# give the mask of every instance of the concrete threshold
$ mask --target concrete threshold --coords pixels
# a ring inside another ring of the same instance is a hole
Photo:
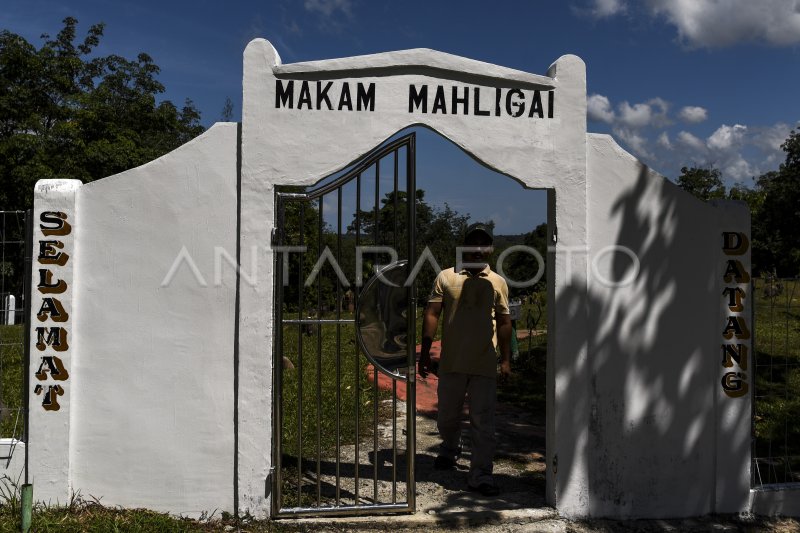
[[[439,528],[455,529],[460,528],[472,528],[489,524],[527,524],[558,519],[558,511],[549,507],[525,509],[501,510],[482,509],[478,510],[456,509],[441,511],[420,511],[414,514],[400,514],[347,517],[306,518],[298,519],[281,519],[278,523],[311,529],[330,528],[351,530],[398,529],[420,529],[429,530]]]

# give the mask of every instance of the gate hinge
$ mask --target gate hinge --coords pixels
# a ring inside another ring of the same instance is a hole
[[[277,228],[273,228],[271,231],[270,243],[272,247],[276,246],[278,244],[277,241],[278,232],[277,234]]]

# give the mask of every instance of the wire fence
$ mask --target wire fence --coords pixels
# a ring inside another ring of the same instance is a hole
[[[24,322],[25,316],[24,307],[26,213],[22,211],[0,211],[0,438],[22,439],[24,427]],[[4,455],[1,448],[0,455]]]
[[[800,280],[767,276],[753,281],[755,323],[754,350],[754,397],[753,485],[757,487],[774,484],[800,483],[800,300]]]

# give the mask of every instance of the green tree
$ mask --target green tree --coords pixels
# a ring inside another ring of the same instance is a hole
[[[164,86],[156,79],[160,69],[147,54],[140,53],[134,61],[117,55],[93,56],[103,34],[104,24],[91,25],[82,41],[76,41],[77,19],[67,17],[55,38],[43,34],[44,44],[37,48],[18,35],[7,30],[0,31],[0,176],[4,183],[0,191],[0,209],[30,209],[35,181],[45,178],[72,178],[87,182],[120,172],[152,160],[178,147],[202,132],[199,113],[189,99],[180,110],[168,100],[158,102],[157,97],[164,92]]]
[[[759,177],[756,184],[763,197],[763,202],[758,208],[757,215],[753,219],[753,261],[761,271],[775,271],[779,277],[800,276],[800,234],[797,230],[797,224],[800,219],[800,131],[791,130],[790,135],[781,147],[786,154],[786,158],[777,171],[769,172]]]
[[[520,251],[509,254],[503,264],[504,273],[512,280],[518,282],[524,282],[533,279],[538,273],[540,266],[536,258],[526,251]],[[527,247],[535,249],[541,256],[542,260],[546,262],[547,246],[547,224],[543,223],[524,235],[522,244]],[[510,295],[514,297],[529,294],[542,290],[546,287],[546,274],[543,274],[533,287],[510,287]]]
[[[718,199],[725,198],[726,192],[725,188],[722,182],[720,170],[709,166],[708,168],[698,167],[681,167],[681,175],[677,178],[677,183],[679,187],[692,194],[699,199],[705,201],[712,199]]]

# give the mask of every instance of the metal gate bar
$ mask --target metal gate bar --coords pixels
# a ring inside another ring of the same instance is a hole
[[[297,272],[296,289],[297,319],[283,316],[292,304],[286,290],[293,272],[283,272],[289,259],[276,255],[275,362],[274,390],[277,407],[274,418],[275,437],[273,484],[273,516],[311,516],[414,511],[414,446],[415,302],[412,289],[407,290],[406,355],[407,377],[386,371],[367,356],[365,361],[373,364],[371,393],[372,449],[366,456],[373,462],[371,503],[361,496],[361,433],[371,428],[361,426],[362,419],[369,411],[362,412],[362,355],[354,338],[356,320],[342,317],[343,285],[337,273],[335,284],[334,318],[326,318],[323,294],[324,278],[321,257],[331,252],[326,244],[326,196],[335,194],[336,260],[340,265],[343,258],[343,189],[349,184],[355,184],[355,211],[351,237],[357,250],[366,234],[362,232],[365,212],[373,217],[371,245],[380,246],[390,230],[395,251],[399,242],[399,151],[404,149],[406,156],[406,255],[410,258],[414,250],[413,227],[415,212],[414,133],[378,148],[340,176],[311,190],[276,193],[277,226],[273,244],[304,247],[306,233],[317,238],[317,259],[311,272],[316,276],[313,286],[304,286],[304,278],[309,261],[308,250],[299,251],[294,260]],[[332,462],[333,492],[323,491],[324,420],[322,414],[324,405],[322,376],[329,356],[323,339],[325,327],[335,326],[334,368],[336,384],[333,402],[336,420],[332,429],[335,458]],[[380,502],[379,481],[382,463],[378,431],[380,419],[378,382],[379,372],[392,377],[391,422],[391,496],[388,502]],[[343,432],[343,358],[343,328],[347,328],[353,344],[353,427],[352,444],[354,452],[352,476],[343,472],[343,448],[346,443]],[[397,380],[406,382],[407,394],[405,457],[405,502],[398,502],[398,427]],[[392,226],[381,229],[381,159],[392,155],[393,199]],[[284,430],[289,407],[297,417],[295,442],[297,457],[292,459],[297,471],[292,490],[288,492],[286,464]],[[285,365],[285,353],[296,357],[296,405],[291,405]],[[374,204],[371,210],[362,212],[362,187],[373,180],[363,180],[374,168]],[[356,272],[357,284],[348,290],[357,313],[361,289],[361,272]],[[316,210],[316,231],[306,229],[307,205]],[[316,291],[316,309],[306,315],[306,290]],[[296,353],[288,351],[287,336],[292,327],[297,328]],[[314,372],[312,390],[305,390],[305,372]],[[299,217],[294,228],[288,228],[290,206]],[[316,443],[307,443],[303,434],[316,429]],[[343,494],[343,481],[352,478],[352,493]],[[306,413],[303,404],[310,399],[317,413]],[[303,335],[312,330],[315,342],[304,343]],[[313,467],[306,468],[305,456],[314,454]],[[314,471],[313,488],[303,476]],[[315,350],[315,361],[307,363],[303,360]]]

